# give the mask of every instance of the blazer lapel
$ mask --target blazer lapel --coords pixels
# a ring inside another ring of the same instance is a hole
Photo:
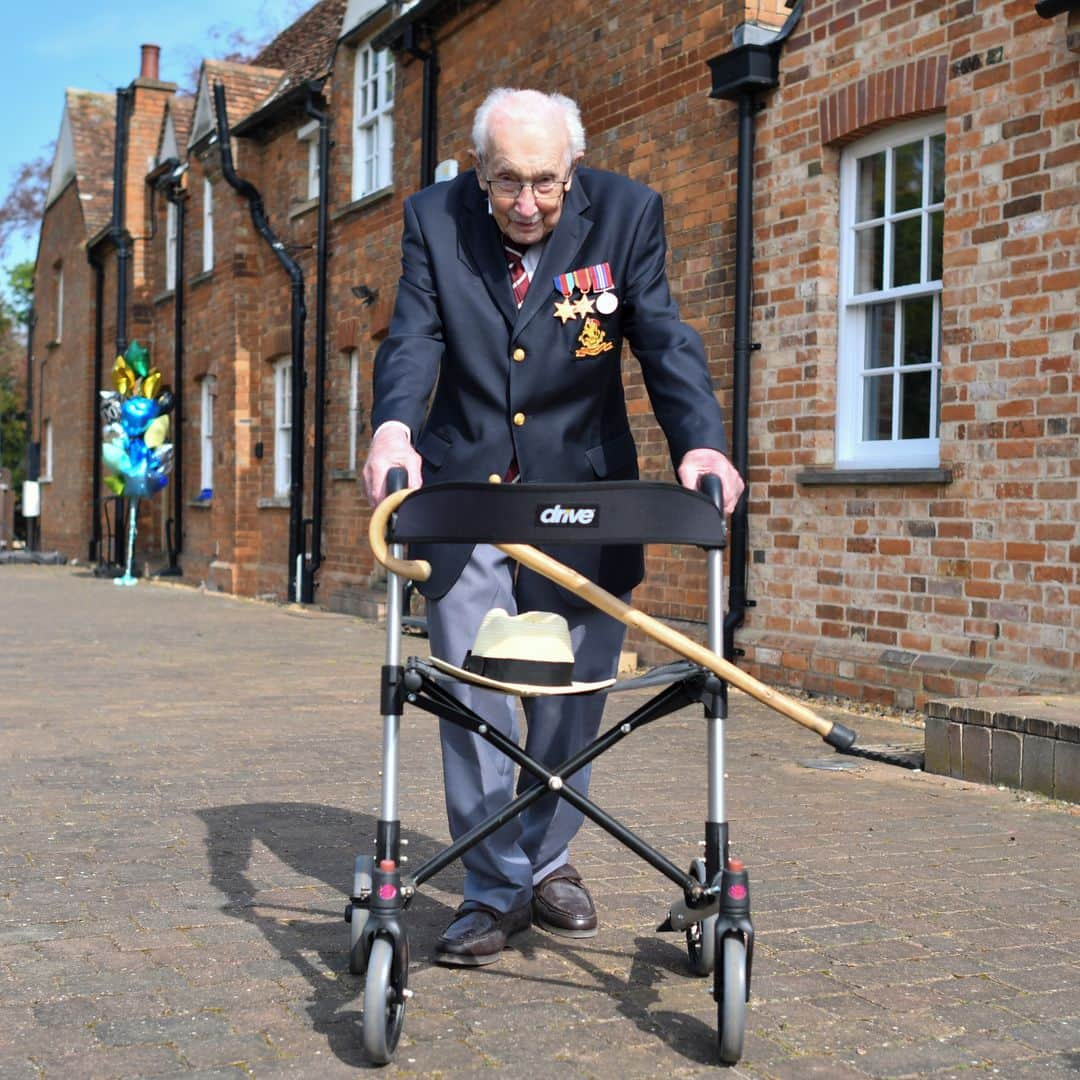
[[[480,276],[493,301],[509,325],[513,325],[518,315],[505,255],[498,228],[489,212],[486,196],[474,180],[467,190],[458,236],[459,240],[459,258]]]
[[[516,313],[515,328],[522,327],[552,300],[554,276],[576,268],[575,260],[594,224],[587,215],[591,205],[578,178],[575,181],[566,194],[559,222],[550,235],[522,306]]]

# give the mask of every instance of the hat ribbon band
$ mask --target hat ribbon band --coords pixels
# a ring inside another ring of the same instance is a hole
[[[574,664],[570,662],[541,661],[477,656],[470,651],[461,666],[470,673],[501,682],[527,685],[550,686],[566,686],[572,683]]]

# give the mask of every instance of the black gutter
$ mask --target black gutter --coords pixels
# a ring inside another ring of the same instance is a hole
[[[738,148],[736,210],[732,436],[732,462],[747,485],[731,517],[729,539],[729,584],[728,609],[723,628],[723,656],[730,662],[744,654],[734,645],[735,632],[745,623],[745,610],[756,605],[747,595],[748,506],[750,491],[748,473],[748,425],[751,353],[760,349],[760,344],[751,342],[753,255],[753,168],[755,141],[755,114],[763,108],[756,95],[779,86],[779,59],[783,44],[801,18],[803,0],[799,0],[775,38],[767,44],[744,44],[708,61],[714,79],[710,97],[738,101]]]
[[[178,560],[183,545],[183,506],[184,502],[183,449],[183,404],[185,396],[184,369],[184,259],[185,251],[184,238],[186,198],[180,180],[183,171],[175,166],[162,185],[166,200],[176,208],[176,240],[174,294],[174,360],[173,369],[174,399],[172,424],[173,430],[173,474],[172,478],[173,514],[166,524],[166,533],[169,564],[158,571],[156,576],[183,576]]]
[[[404,30],[403,49],[422,63],[421,167],[420,172],[420,188],[431,186],[435,179],[437,140],[437,90],[439,70],[433,37],[429,49],[422,49],[418,43],[418,25],[411,21]]]
[[[268,222],[262,198],[252,183],[239,177],[233,166],[224,85],[217,81],[213,87],[219,147],[223,173],[228,183],[247,201],[255,229],[262,235],[289,276],[291,285],[292,415],[288,576],[288,596],[291,601],[297,597],[296,564],[302,553],[303,525],[302,519],[304,428],[304,329],[306,317],[303,274],[298,264],[286,251],[284,243],[277,238]],[[301,596],[311,588],[301,586]],[[307,576],[302,567],[301,578]]]
[[[1038,0],[1035,5],[1036,13],[1044,19],[1051,19],[1060,14],[1080,10],[1080,0]]]
[[[309,83],[305,109],[307,115],[317,121],[319,126],[318,159],[319,164],[316,266],[316,313],[314,420],[314,453],[312,487],[312,525],[310,571],[305,577],[302,600],[307,603],[314,602],[315,576],[322,562],[322,529],[325,465],[325,405],[327,349],[327,282],[329,247],[328,236],[330,136],[328,113],[315,104],[321,88]]]
[[[101,413],[99,392],[103,382],[105,268],[96,247],[87,245],[87,257],[94,274],[94,342],[91,399],[92,473],[91,538],[88,551],[88,562],[97,564],[101,557],[102,530],[101,525],[102,471],[102,441],[100,434]]]
[[[431,28],[437,23],[443,23],[479,0],[420,0],[372,38],[371,47],[376,50],[388,48],[398,52],[402,47],[409,29],[417,25],[423,25]],[[486,0],[489,6],[495,0]]]

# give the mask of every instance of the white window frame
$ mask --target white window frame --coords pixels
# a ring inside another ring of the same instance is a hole
[[[200,391],[200,494],[213,491],[214,451],[214,405],[217,392],[215,375],[205,375],[201,382]]]
[[[355,472],[357,467],[359,434],[358,430],[359,424],[360,403],[359,390],[359,352],[355,348],[347,351],[349,398],[347,421],[348,451],[346,468]]]
[[[930,371],[929,433],[938,433],[941,371],[941,279],[930,279],[931,213],[943,213],[943,202],[931,202],[930,168],[923,168],[923,189],[919,208],[896,213],[893,206],[893,148],[923,140],[925,162],[928,158],[930,137],[944,134],[944,116],[939,114],[890,126],[844,148],[840,164],[840,234],[836,443],[837,469],[885,469],[934,468],[940,465],[940,438],[935,434],[922,438],[900,438],[901,376]],[[891,280],[893,245],[891,239],[896,222],[920,218],[922,263],[919,283],[857,292],[856,234],[866,228],[883,228],[883,287]],[[905,299],[932,298],[931,361],[923,365],[902,364],[900,319]],[[886,150],[884,217],[856,222],[859,160]],[[867,312],[871,306],[891,301],[895,302],[893,364],[866,368]],[[864,416],[867,378],[883,379],[892,377],[892,439],[865,439]]]
[[[305,145],[307,157],[307,165],[304,197],[306,201],[317,200],[319,195],[319,120],[311,120],[300,127],[297,132],[297,139]]]
[[[63,263],[59,261],[56,265],[56,311],[55,334],[54,341],[59,343],[62,339],[64,306],[64,278]]]
[[[392,185],[393,143],[393,111],[395,68],[393,56],[389,50],[374,50],[369,43],[356,48],[354,70],[353,119],[352,199],[356,200]]]
[[[174,291],[176,286],[178,238],[177,232],[178,218],[177,205],[170,201],[166,201],[165,253],[165,287],[167,291]]]
[[[274,495],[287,497],[291,491],[291,468],[292,452],[291,447],[293,414],[292,391],[292,357],[283,357],[273,363],[274,381]]]
[[[54,449],[53,432],[53,423],[51,418],[44,418],[42,426],[41,466],[38,477],[42,481],[53,481],[53,454]]]
[[[209,178],[203,179],[202,234],[202,272],[206,273],[213,269],[214,261],[213,208],[213,185]]]

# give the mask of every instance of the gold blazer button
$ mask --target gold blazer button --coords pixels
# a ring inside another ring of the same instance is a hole
[[[513,423],[517,426],[522,426],[525,424],[526,418],[524,413],[519,412],[514,414],[513,419]]]
[[[523,362],[526,356],[525,350],[520,347],[516,348],[512,354],[512,359],[517,362]]]

